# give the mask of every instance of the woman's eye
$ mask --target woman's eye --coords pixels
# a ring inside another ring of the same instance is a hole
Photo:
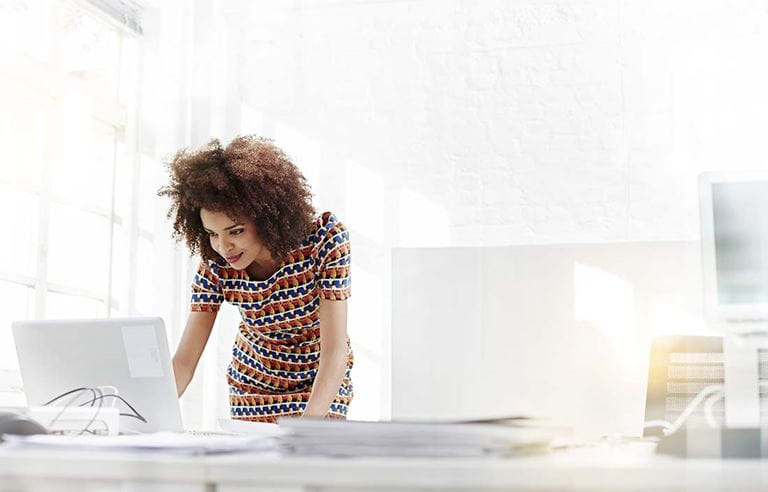
[[[209,237],[215,237],[216,235],[216,233],[210,232],[208,233]]]
[[[241,229],[237,229],[239,230],[235,230],[231,231],[231,234],[234,235],[238,235],[242,233],[244,231]]]

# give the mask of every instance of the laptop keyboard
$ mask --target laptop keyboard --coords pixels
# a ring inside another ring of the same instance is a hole
[[[183,434],[187,435],[196,436],[217,436],[221,437],[228,436],[237,436],[237,434],[230,432],[223,431],[205,430],[193,429],[183,430]]]

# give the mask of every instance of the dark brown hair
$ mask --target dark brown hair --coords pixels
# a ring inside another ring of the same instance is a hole
[[[254,136],[238,136],[224,149],[218,139],[213,139],[205,146],[193,152],[183,149],[177,152],[168,165],[170,173],[170,184],[160,189],[158,195],[171,197],[171,205],[167,218],[173,218],[173,235],[176,240],[184,240],[193,254],[198,253],[206,260],[216,260],[221,258],[212,248],[200,217],[200,208],[225,213],[232,219],[251,219],[264,246],[278,259],[297,247],[310,231],[315,211],[312,205],[310,188],[302,174],[281,149],[274,145],[270,139]]]

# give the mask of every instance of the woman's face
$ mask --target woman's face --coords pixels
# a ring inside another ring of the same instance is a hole
[[[258,236],[252,220],[238,219],[232,219],[225,213],[212,211],[202,208],[199,213],[204,228],[208,234],[212,248],[235,269],[243,270],[253,263],[268,264],[272,261],[272,255],[263,244]]]

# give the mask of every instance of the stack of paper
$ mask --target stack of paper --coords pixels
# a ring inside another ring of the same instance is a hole
[[[159,433],[112,436],[94,436],[90,435],[72,436],[50,435],[35,435],[25,436],[5,435],[5,446],[11,447],[65,450],[149,453],[162,453],[192,455],[213,454],[251,451],[270,451],[276,448],[275,439],[257,436],[207,435],[194,435],[164,432]]]
[[[553,434],[545,429],[525,428],[480,423],[462,424],[384,422],[367,422],[299,419],[280,419],[279,424],[286,432],[280,439],[281,451],[291,454],[304,455],[343,456],[457,457],[495,456],[506,456],[547,452]]]

